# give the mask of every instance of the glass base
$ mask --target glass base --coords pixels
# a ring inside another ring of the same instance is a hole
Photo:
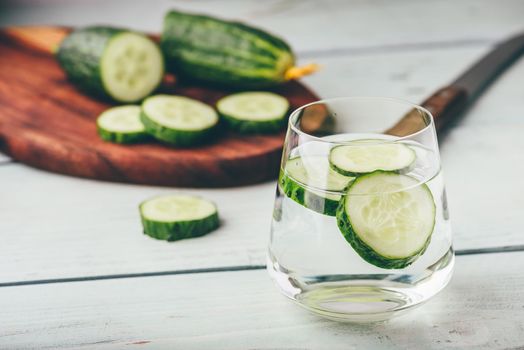
[[[308,310],[323,317],[338,321],[349,322],[372,322],[383,321],[402,314],[410,309],[420,305],[434,296],[446,286],[452,275],[454,263],[454,254],[451,248],[437,262],[429,267],[422,273],[417,275],[389,274],[359,275],[329,275],[301,277],[283,268],[269,256],[269,261],[267,266],[269,273],[283,294]]]

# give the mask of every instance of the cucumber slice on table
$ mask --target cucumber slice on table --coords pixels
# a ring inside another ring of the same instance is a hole
[[[131,102],[138,101],[149,95],[161,82],[164,72],[164,64],[163,57],[159,48],[153,41],[141,34],[122,29],[110,27],[88,27],[73,31],[62,42],[57,52],[58,60],[71,81],[91,94],[110,98],[120,102]]]
[[[275,132],[281,129],[285,123],[288,110],[289,110],[289,102],[283,96],[268,92],[243,92],[230,95],[220,99],[217,103],[217,110],[231,128],[242,133],[264,133]]]
[[[335,146],[330,150],[329,161],[333,169],[341,174],[349,176],[357,176],[379,170],[386,171],[391,171],[399,173],[405,173],[409,171],[415,163],[416,157],[415,151],[407,145],[399,143],[389,143],[378,140],[362,140],[346,145]]]
[[[188,238],[201,236],[215,229],[219,226],[219,222],[217,208],[212,202],[198,197],[186,195],[167,195],[150,199],[141,203],[139,207],[143,226],[145,234],[157,239],[172,241]]]
[[[399,269],[408,266],[423,254],[430,242],[435,223],[436,208],[432,194],[426,184],[422,184],[416,179],[406,175],[378,171],[357,178],[350,186],[346,196],[341,200],[337,215],[337,224],[344,237],[364,260],[378,267],[389,269]]]
[[[98,132],[101,138],[107,141],[118,143],[130,143],[139,142],[147,139],[149,136],[146,132],[144,126],[140,120],[140,107],[133,105],[126,105],[111,108],[101,113],[97,120],[97,126]]]
[[[325,215],[335,216],[340,198],[342,194],[336,193],[343,191],[353,179],[352,177],[347,177],[340,174],[331,169],[325,156],[306,156],[304,157],[295,157],[290,159],[286,162],[285,169],[280,173],[279,183],[282,191],[290,198],[300,204],[308,208]]]
[[[204,103],[187,97],[167,95],[156,95],[143,100],[142,107],[141,119],[148,133],[149,133],[159,140],[178,146],[190,146],[202,143],[208,141],[213,135],[219,119],[217,114],[213,108]]]

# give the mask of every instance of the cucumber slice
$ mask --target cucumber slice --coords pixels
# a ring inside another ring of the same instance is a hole
[[[115,100],[127,102],[140,100],[149,95],[160,83],[162,79],[164,71],[164,67],[163,58],[160,50],[156,44],[148,38],[140,34],[131,32],[125,32],[116,36],[108,43],[101,60],[101,74],[105,89]]]
[[[217,114],[213,108],[204,103],[187,97],[166,95],[157,95],[145,99],[142,104],[142,108],[141,119],[148,133],[149,133],[159,140],[178,146],[190,146],[202,143],[207,141],[213,136],[219,119]]]
[[[120,102],[132,102],[141,100],[152,92],[161,82],[164,71],[164,64],[163,57],[159,48],[153,41],[141,34],[118,28],[108,27],[88,27],[74,31],[63,40],[57,52],[57,58],[70,80],[81,88],[94,95],[107,97]]]
[[[103,140],[118,143],[133,143],[146,140],[149,136],[146,132],[144,126],[140,120],[140,107],[133,105],[126,105],[111,108],[101,113],[97,120],[97,129],[100,136]]]
[[[341,196],[338,192],[342,192],[354,178],[348,177],[339,174],[331,169],[325,156],[308,156],[306,157],[297,157],[289,159],[286,163],[285,169],[280,173],[279,182],[282,192],[291,199],[304,206],[319,213],[331,216],[335,216]]]
[[[186,195],[165,195],[147,200],[140,204],[140,210],[141,218],[145,234],[157,239],[172,241],[201,236],[212,231],[219,226],[219,222],[217,208],[212,202],[198,197]]]
[[[218,111],[228,125],[233,129],[242,133],[269,133],[279,131],[285,123],[288,110],[289,110],[289,102],[283,96],[268,92],[243,92],[230,95],[223,98],[218,101],[216,106]]]
[[[329,161],[333,169],[341,174],[348,176],[357,176],[379,170],[401,173],[406,173],[410,171],[416,160],[416,153],[412,148],[400,143],[376,143],[377,141],[381,142],[381,140],[360,140],[351,144],[336,146],[331,149],[329,157]]]
[[[432,194],[426,184],[420,184],[418,180],[409,176],[386,172],[379,171],[358,177],[350,186],[345,197],[341,200],[337,215],[337,223],[341,232],[354,249],[364,260],[378,267],[389,269],[399,269],[408,266],[423,254],[430,242],[435,223],[436,208]]]

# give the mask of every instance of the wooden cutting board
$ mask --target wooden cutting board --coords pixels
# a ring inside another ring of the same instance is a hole
[[[275,135],[255,136],[244,136],[225,131],[214,143],[196,148],[173,148],[153,141],[149,143],[123,146],[102,141],[97,134],[95,120],[100,113],[112,105],[94,99],[80,92],[69,83],[53,56],[52,51],[70,29],[58,27],[14,27],[0,30],[0,149],[16,160],[35,167],[59,173],[102,180],[143,184],[173,186],[208,187],[236,186],[256,183],[277,177],[284,136],[284,132]],[[183,95],[197,99],[212,105],[220,98],[231,92],[203,86],[181,85],[168,77],[160,87],[160,92]],[[290,82],[273,90],[287,98],[293,109],[319,98],[298,82]]]

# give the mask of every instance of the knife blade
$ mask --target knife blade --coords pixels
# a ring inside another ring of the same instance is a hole
[[[505,70],[515,62],[524,52],[524,32],[499,44],[493,49],[474,64],[465,72],[449,85],[438,90],[424,101],[421,105],[425,108],[430,111],[434,118],[435,124],[437,131],[441,130],[453,120],[457,117],[481,95],[490,84]],[[423,118],[420,118],[420,112],[417,110],[412,110],[403,117],[392,127],[385,132],[388,134],[399,136],[403,136],[411,134],[419,130],[425,126]]]
[[[478,97],[487,86],[493,81],[507,68],[519,58],[524,52],[524,33],[523,33],[504,42],[498,45],[491,51],[477,62],[452,83],[451,85],[465,89],[470,99],[474,99]]]

